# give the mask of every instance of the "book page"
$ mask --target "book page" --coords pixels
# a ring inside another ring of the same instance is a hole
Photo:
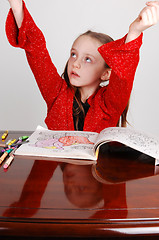
[[[97,138],[98,134],[98,133],[79,131],[54,131],[48,130],[39,126],[36,130],[29,138],[29,143],[24,144],[17,150],[15,154],[18,155],[46,157],[72,158],[85,159],[91,159],[95,161],[96,157],[94,149],[94,143]]]
[[[113,128],[108,128],[101,131],[101,132],[98,136],[97,140],[95,144],[95,149],[98,148],[98,150],[101,143],[102,145],[105,141],[106,142],[116,141],[126,145],[137,150],[153,157],[157,159],[159,158],[159,139],[155,137],[144,133],[139,131],[132,128],[116,127],[111,127]]]

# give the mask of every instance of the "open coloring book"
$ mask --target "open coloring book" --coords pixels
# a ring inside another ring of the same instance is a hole
[[[46,159],[51,160],[56,158],[56,161],[67,158],[74,159],[84,159],[91,163],[97,160],[100,146],[108,142],[118,142],[123,144],[136,150],[146,154],[156,159],[159,159],[159,139],[149,136],[144,133],[135,130],[131,128],[116,127],[112,127],[102,130],[99,134],[94,132],[76,131],[56,131],[48,130],[40,126],[38,126],[36,130],[29,138],[29,142],[20,146],[15,153],[17,155],[21,155],[31,157],[33,156],[38,159]]]

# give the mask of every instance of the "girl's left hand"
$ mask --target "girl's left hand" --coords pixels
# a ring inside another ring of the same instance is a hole
[[[128,37],[127,42],[134,39],[140,35],[141,33],[142,32],[148,28],[156,24],[159,20],[159,1],[151,1],[146,3],[147,6],[144,8],[142,10],[137,18],[131,24],[129,28]]]

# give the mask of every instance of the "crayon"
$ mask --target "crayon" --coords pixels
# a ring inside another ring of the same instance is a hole
[[[15,148],[11,153],[11,154],[7,160],[6,161],[3,167],[5,169],[7,169],[10,165],[12,162],[14,158],[14,153],[16,150]]]
[[[15,148],[13,147],[7,147],[3,148],[0,152],[1,153],[3,153],[9,150],[13,150]]]
[[[0,164],[2,164],[2,163],[13,149],[12,149],[5,151],[1,157],[0,158]]]
[[[12,140],[8,143],[8,146],[10,146],[18,140],[14,139]]]
[[[11,147],[17,147],[21,145],[29,142],[29,140],[27,140],[23,142],[21,141],[20,141],[16,143],[11,145]]]
[[[1,138],[3,139],[1,140],[5,140],[7,138],[8,134],[8,130],[6,130],[3,134]]]
[[[21,139],[23,141],[27,140],[29,137],[30,136],[23,136],[18,139]]]
[[[6,144],[5,143],[0,143],[0,147],[4,147],[2,148],[6,147]]]

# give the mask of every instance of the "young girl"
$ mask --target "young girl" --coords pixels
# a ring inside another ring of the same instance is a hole
[[[11,45],[15,47],[20,47],[25,49],[28,61],[41,92],[47,104],[47,116],[45,121],[49,129],[56,130],[79,130],[100,132],[104,128],[112,126],[118,126],[121,115],[121,125],[125,127],[128,103],[133,83],[135,73],[139,59],[139,49],[142,43],[142,31],[157,23],[159,16],[159,1],[147,2],[145,7],[140,13],[134,22],[130,25],[128,34],[116,41],[104,34],[89,31],[79,36],[75,41],[72,46],[69,58],[62,78],[58,73],[50,58],[48,51],[47,52],[44,36],[34,22],[26,7],[25,3],[21,0],[9,0],[11,8],[6,21],[6,31],[8,39]],[[101,82],[109,80],[109,85],[102,87],[100,86]]]

